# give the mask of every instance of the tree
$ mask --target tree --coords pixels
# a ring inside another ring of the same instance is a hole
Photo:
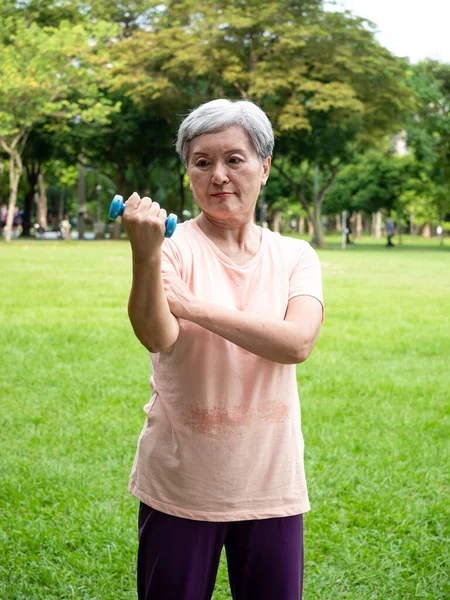
[[[325,208],[328,213],[336,213],[346,209],[351,212],[356,211],[374,212],[381,209],[401,211],[402,196],[410,187],[411,178],[415,175],[417,167],[412,156],[398,156],[373,150],[360,155],[356,156],[354,162],[343,167],[336,180],[335,184],[328,194]]]
[[[365,147],[398,125],[413,95],[404,85],[405,63],[393,56],[375,41],[372,26],[362,19],[350,15],[324,12],[321,2],[308,2],[247,0],[234,4],[218,0],[199,6],[191,0],[174,3],[159,3],[160,10],[148,31],[139,31],[116,46],[124,60],[115,83],[130,90],[135,100],[147,105],[158,103],[167,119],[211,98],[219,96],[248,98],[260,104],[272,119],[277,136],[277,156],[288,157],[292,166],[308,161],[309,173],[305,180],[299,181],[286,170],[282,161],[274,160],[274,165],[286,178],[314,224],[316,244],[322,245],[321,210],[326,193],[335,180],[340,164],[345,163],[356,146]],[[310,203],[302,191],[311,171],[315,173],[314,192]]]
[[[362,19],[346,14],[324,13],[320,21],[321,26],[306,47],[304,52],[307,63],[310,67],[310,81],[300,82],[298,90],[301,94],[301,113],[295,113],[308,121],[302,129],[288,119],[282,121],[281,147],[285,156],[290,157],[286,169],[282,159],[277,166],[290,182],[293,192],[305,209],[314,226],[314,242],[319,246],[324,245],[321,220],[323,204],[337,177],[339,170],[350,161],[356,152],[377,145],[382,138],[399,126],[411,103],[411,97],[404,82],[405,64],[394,57],[374,40],[372,27]],[[303,169],[295,168],[299,158],[307,159]]]
[[[30,132],[38,124],[50,119],[54,123],[58,123],[68,128],[71,121],[78,122],[105,124],[112,111],[118,109],[104,95],[101,88],[110,84],[111,74],[108,65],[108,41],[113,37],[114,29],[107,24],[97,23],[94,27],[64,22],[57,27],[38,27],[35,23],[28,26],[21,20],[9,18],[5,20],[1,41],[0,84],[2,92],[0,99],[0,146],[9,158],[10,192],[6,240],[9,241],[19,181],[23,171],[22,155]]]
[[[450,213],[450,65],[428,60],[411,67],[407,82],[411,89],[418,95],[419,101],[417,108],[408,121],[406,126],[408,145],[414,153],[420,167],[410,198],[413,210],[424,218],[428,214],[430,219],[435,218],[440,224]]]

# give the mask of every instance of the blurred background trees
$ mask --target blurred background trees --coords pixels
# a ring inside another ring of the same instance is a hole
[[[390,212],[401,229],[430,236],[439,224],[448,229],[450,188],[450,66],[429,60],[414,66],[390,53],[376,41],[373,24],[349,13],[326,12],[321,1],[245,0],[236,4],[215,0],[201,6],[191,0],[175,2],[138,1],[126,2],[59,0],[19,2],[5,0],[0,8],[0,16],[6,25],[0,35],[2,62],[0,66],[0,199],[10,205],[6,236],[10,234],[15,204],[22,210],[22,235],[32,235],[33,227],[56,228],[67,214],[82,238],[86,229],[104,236],[109,202],[116,191],[126,197],[134,190],[150,195],[182,219],[197,214],[185,172],[174,150],[175,135],[182,117],[198,104],[217,97],[252,99],[266,111],[274,126],[276,141],[272,173],[258,203],[254,220],[268,223],[274,230],[308,232],[316,246],[324,245],[324,231],[340,231],[343,210],[351,219],[353,236],[365,232],[379,235],[382,215]],[[109,233],[120,237],[120,222]]]

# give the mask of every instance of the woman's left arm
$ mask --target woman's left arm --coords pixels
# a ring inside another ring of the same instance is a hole
[[[305,361],[315,346],[322,321],[322,304],[318,299],[303,294],[290,299],[284,320],[270,319],[234,309],[230,309],[220,305],[199,300],[192,294],[187,286],[180,278],[173,275],[164,278],[165,291],[171,312],[177,317],[188,320],[224,338],[250,352],[272,361],[285,364],[297,364]]]

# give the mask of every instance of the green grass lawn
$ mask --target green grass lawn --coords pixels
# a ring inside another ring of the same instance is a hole
[[[334,237],[335,246],[318,252],[323,269],[326,318],[316,350],[305,364],[298,366],[307,474],[312,510],[305,518],[305,600],[378,600],[417,599],[442,600],[450,598],[450,454],[449,450],[450,254],[433,240],[410,242],[391,250],[365,240],[343,252],[338,249],[339,239]],[[149,393],[149,357],[135,338],[126,315],[130,282],[130,251],[128,242],[29,242],[17,240],[7,246],[0,242],[1,279],[0,304],[0,599],[5,600],[126,600],[135,598],[135,570],[137,502],[127,491],[128,479]],[[231,599],[223,556],[213,600]]]

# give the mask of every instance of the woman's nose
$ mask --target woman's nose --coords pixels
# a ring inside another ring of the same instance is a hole
[[[214,167],[212,175],[212,183],[216,185],[221,185],[228,182],[228,176],[226,166],[222,164],[216,164]]]

